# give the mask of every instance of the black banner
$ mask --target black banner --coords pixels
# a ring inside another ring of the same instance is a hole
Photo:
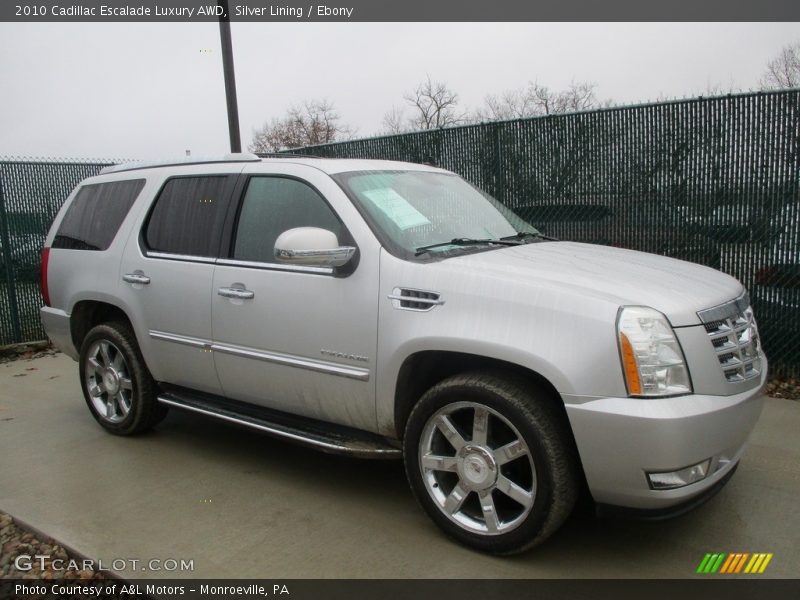
[[[702,21],[713,22],[770,21],[800,21],[800,3],[796,0],[673,0],[669,2],[634,0],[540,0],[536,1],[504,0],[404,0],[400,2],[377,2],[373,0],[335,0],[322,4],[315,4],[305,0],[285,0],[273,3],[263,0],[229,0],[227,13],[213,0],[30,0],[4,0],[0,5],[0,22],[202,22],[215,21],[222,17],[235,22],[300,22],[304,21],[353,22],[415,22],[600,21],[634,22],[643,21]]]
[[[113,579],[80,581],[0,580],[0,599],[21,598],[50,598],[82,600],[110,599],[142,600],[149,598],[196,600],[224,599],[251,600],[262,598],[284,598],[294,600],[364,600],[369,599],[392,600],[464,600],[468,599],[491,600],[596,600],[600,599],[697,600],[794,600],[800,596],[800,580],[732,579],[679,580],[377,580],[296,580],[275,578],[259,580],[138,580],[126,581]]]

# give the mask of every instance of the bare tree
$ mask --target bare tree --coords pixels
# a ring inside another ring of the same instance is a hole
[[[566,112],[573,112],[592,109],[599,105],[599,101],[595,93],[597,84],[592,82],[583,82],[577,83],[573,81],[568,88],[557,95],[557,112],[561,113]]]
[[[587,110],[610,104],[607,102],[600,102],[596,95],[596,84],[592,82],[573,82],[565,89],[561,91],[556,91],[537,82],[531,82],[527,88],[506,91],[500,95],[490,95],[485,98],[483,107],[479,108],[476,114],[476,120],[480,121],[522,118]]]
[[[800,41],[784,46],[780,52],[773,60],[769,61],[760,82],[762,89],[769,89],[794,88],[800,87]]]
[[[383,124],[391,133],[396,133],[406,130],[425,130],[456,126],[467,122],[467,115],[458,111],[459,96],[448,87],[446,83],[432,80],[429,76],[422,82],[413,90],[403,96],[407,104],[412,110],[411,117],[405,118],[403,110],[395,107],[384,116]]]
[[[348,138],[353,134],[351,128],[342,123],[339,115],[331,101],[323,100],[306,101],[299,105],[292,106],[283,118],[274,118],[259,129],[255,130],[249,148],[251,152],[264,153],[275,152],[286,149],[327,143]]]
[[[487,95],[484,102],[484,107],[478,109],[476,116],[477,121],[483,121],[504,120],[529,117],[541,114],[534,102],[534,99],[528,94],[526,89],[518,89],[514,90],[509,90],[499,95]]]
[[[404,109],[394,106],[383,116],[382,123],[384,129],[387,133],[396,134],[401,133],[407,129],[405,122]]]

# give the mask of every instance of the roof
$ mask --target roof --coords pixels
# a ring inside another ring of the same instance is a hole
[[[120,164],[103,168],[99,174],[106,174],[137,170],[167,167],[174,167],[205,164],[234,163],[296,163],[308,165],[329,174],[366,170],[415,170],[437,172],[441,173],[442,169],[416,163],[369,159],[349,159],[310,157],[291,154],[275,155],[265,158],[261,158],[254,154],[244,153],[232,153],[224,155],[211,157],[185,157],[155,161],[140,161]]]

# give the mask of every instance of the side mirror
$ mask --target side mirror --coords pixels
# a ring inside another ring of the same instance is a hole
[[[276,260],[281,263],[302,266],[329,267],[341,267],[351,260],[357,248],[349,246],[339,246],[336,235],[332,232],[324,229],[313,227],[301,227],[288,230],[282,233],[275,242],[274,253]]]

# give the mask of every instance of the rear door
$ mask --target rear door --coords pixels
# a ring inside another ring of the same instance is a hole
[[[211,287],[215,261],[218,255],[221,237],[240,165],[214,165],[218,169],[209,174],[208,167],[197,167],[165,181],[153,204],[142,220],[139,235],[131,235],[122,262],[121,289],[136,328],[136,332],[147,364],[157,380],[210,393],[222,394],[211,351]]]

